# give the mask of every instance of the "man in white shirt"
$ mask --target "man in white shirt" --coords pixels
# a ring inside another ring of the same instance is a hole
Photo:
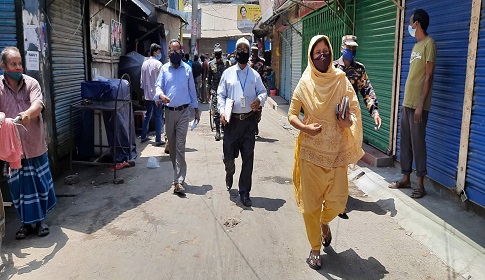
[[[162,66],[162,63],[160,62],[162,49],[160,45],[153,43],[150,48],[150,57],[142,63],[141,74],[141,88],[143,89],[146,109],[146,112],[142,127],[141,142],[149,141],[147,136],[149,128],[149,123],[153,114],[155,121],[155,130],[156,134],[155,143],[156,146],[164,145],[165,143],[161,138],[163,123],[163,105],[153,100],[156,93],[155,84]]]
[[[237,64],[226,69],[222,76],[217,90],[218,98],[218,107],[221,117],[221,122],[224,126],[223,150],[226,175],[226,186],[229,191],[232,187],[233,181],[233,176],[235,172],[235,160],[241,152],[242,164],[242,168],[239,179],[239,192],[241,201],[243,205],[248,207],[252,205],[249,194],[251,190],[254,157],[255,137],[254,137],[257,125],[256,112],[263,106],[267,96],[267,92],[257,71],[248,66],[250,46],[249,41],[244,38],[240,38],[236,43],[236,56]],[[225,113],[226,102],[231,102],[234,101],[230,117]]]

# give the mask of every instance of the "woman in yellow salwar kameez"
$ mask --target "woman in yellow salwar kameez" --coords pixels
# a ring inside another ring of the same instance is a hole
[[[296,142],[293,175],[293,181],[296,201],[303,216],[308,238],[312,248],[306,262],[313,269],[321,269],[320,249],[322,245],[326,246],[330,245],[331,237],[329,222],[345,209],[348,196],[348,187],[347,168],[349,163],[355,163],[363,156],[361,115],[357,97],[344,72],[333,67],[332,61],[333,53],[328,37],[323,35],[319,35],[312,38],[309,46],[308,57],[308,65],[301,78],[293,94],[288,115],[289,123],[301,131]],[[336,117],[336,106],[346,94],[349,98],[349,109],[344,119]],[[302,107],[304,112],[303,120],[298,119]]]

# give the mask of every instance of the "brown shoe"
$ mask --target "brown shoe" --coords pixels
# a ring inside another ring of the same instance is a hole
[[[185,188],[181,185],[183,184],[177,183],[175,183],[174,192],[175,193],[185,194]]]

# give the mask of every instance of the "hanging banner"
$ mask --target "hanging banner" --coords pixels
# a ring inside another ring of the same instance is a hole
[[[261,16],[260,6],[258,5],[237,5],[237,28],[240,29],[252,29],[254,26],[256,22]]]

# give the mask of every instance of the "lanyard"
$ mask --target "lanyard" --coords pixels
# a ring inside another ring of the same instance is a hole
[[[246,70],[246,78],[243,85],[241,82],[241,78],[240,80],[239,75],[238,73],[238,78],[242,89],[243,91],[243,95],[244,93],[246,84],[248,76],[248,70]],[[244,72],[244,70],[241,70],[241,72]]]

